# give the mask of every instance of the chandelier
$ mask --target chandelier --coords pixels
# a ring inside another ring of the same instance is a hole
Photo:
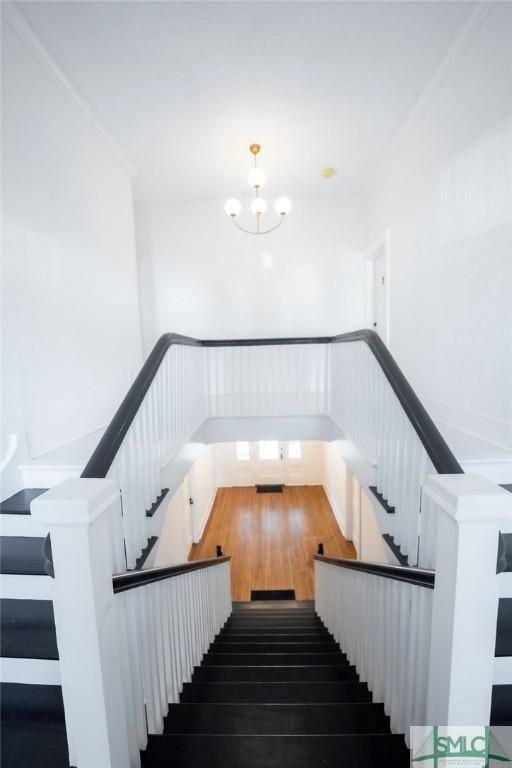
[[[255,216],[255,229],[250,230],[243,227],[237,222],[237,218],[242,210],[242,206],[239,200],[232,198],[227,201],[225,205],[225,211],[228,216],[236,227],[242,231],[249,234],[260,235],[266,234],[275,230],[281,225],[285,217],[290,211],[292,206],[290,200],[285,197],[278,198],[275,204],[275,210],[279,217],[278,223],[266,229],[261,229],[261,217],[265,214],[267,207],[267,203],[260,195],[260,191],[264,184],[266,179],[265,172],[257,165],[257,157],[262,147],[258,144],[251,144],[248,150],[252,153],[254,160],[254,166],[248,175],[248,180],[250,185],[254,190],[254,196],[250,207],[252,212]]]

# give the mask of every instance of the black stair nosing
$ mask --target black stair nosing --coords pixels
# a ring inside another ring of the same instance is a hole
[[[398,561],[401,566],[409,567],[409,562],[408,557],[402,553],[399,545],[395,541],[394,537],[389,533],[385,533],[381,535],[383,539]]]
[[[230,666],[276,666],[291,665],[295,666],[332,665],[346,665],[348,662],[345,656],[339,652],[335,653],[273,653],[222,653],[209,651],[203,658],[204,663],[211,665]]]
[[[44,488],[42,489],[28,488],[21,490],[4,500],[0,504],[0,514],[30,515],[30,502],[47,491],[48,489]]]
[[[251,590],[251,601],[258,602],[272,600],[295,600],[295,589],[283,589],[263,590],[259,589],[257,590]]]
[[[245,611],[254,612],[266,607],[270,609],[277,608],[281,610],[285,608],[289,610],[295,610],[314,609],[315,604],[315,600],[271,601],[273,600],[265,601],[263,605],[260,601],[255,602],[248,600],[250,601],[233,601],[232,606],[234,611]]]
[[[333,653],[340,652],[340,647],[334,640],[303,642],[266,642],[250,641],[240,642],[228,640],[229,641],[216,641],[210,645],[209,652],[216,653],[234,653],[238,652],[247,653],[327,653]]]
[[[276,665],[272,666],[258,665],[233,665],[229,666],[217,665],[209,665],[204,661],[202,666],[194,669],[192,681],[202,681],[271,682],[303,682],[334,681],[338,680],[347,681],[360,681],[355,666],[349,664],[343,665]]]
[[[290,633],[286,634],[280,633],[251,633],[226,633],[222,632],[214,640],[220,644],[226,642],[312,642],[333,641],[334,639],[328,632],[317,633]]]
[[[512,572],[512,533],[502,533],[502,535],[505,546],[504,558],[506,559],[506,566],[503,572]]]
[[[172,764],[174,768],[309,768],[317,766],[324,768],[356,767],[361,768],[410,768],[410,755],[402,736],[394,734],[374,734],[298,735],[291,736],[281,735],[231,735],[227,736],[188,734],[162,734],[149,736],[147,752],[142,753],[142,768],[169,768],[169,755],[173,755]]]
[[[389,505],[387,501],[383,496],[378,490],[376,486],[369,486],[369,489],[374,496],[379,502],[384,509],[388,514],[395,514],[395,508]]]
[[[498,684],[493,686],[492,691],[492,696],[490,724],[496,726],[508,726],[512,725],[512,684]]]
[[[224,734],[237,733],[245,735],[252,734],[280,734],[379,733],[389,733],[389,719],[385,714],[383,704],[355,702],[340,704],[212,704],[204,703],[198,704],[186,703],[169,705],[169,710],[164,722],[164,733],[212,733]]]
[[[40,600],[1,598],[0,603],[1,624],[0,643],[0,656],[12,658],[26,658],[46,660],[58,660],[58,653],[52,600]]]
[[[500,598],[498,602],[498,611],[496,632],[495,657],[508,657],[512,656],[512,597],[508,598]]]
[[[169,492],[169,488],[163,488],[161,492],[157,498],[146,512],[146,517],[152,518],[155,513]]]
[[[182,703],[308,703],[326,703],[371,702],[371,694],[366,684],[357,681],[289,682],[219,682],[197,681],[184,684],[180,699]]]
[[[44,537],[0,536],[0,573],[14,575],[38,575],[45,576],[47,575],[44,569],[45,558],[43,553]]]
[[[144,564],[148,558],[150,553],[155,545],[158,538],[157,536],[152,536],[148,538],[148,542],[146,546],[139,557],[136,561],[135,570],[142,569]]]

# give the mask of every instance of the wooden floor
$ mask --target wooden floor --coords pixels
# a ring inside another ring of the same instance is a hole
[[[293,486],[284,488],[283,493],[269,493],[257,494],[255,487],[220,488],[206,529],[201,541],[193,547],[189,559],[194,560],[214,557],[216,544],[221,544],[224,554],[231,555],[232,599],[236,601],[249,601],[251,589],[294,589],[297,601],[314,599],[313,570],[313,558],[319,542],[323,542],[325,554],[336,557],[356,557],[355,548],[341,534],[322,486]]]

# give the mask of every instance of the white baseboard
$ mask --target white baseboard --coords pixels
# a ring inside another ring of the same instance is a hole
[[[195,543],[199,542],[203,536],[204,532],[212,511],[215,501],[217,493],[218,488],[215,487],[211,495],[205,511],[201,525],[199,536]]]
[[[336,503],[331,495],[327,486],[323,483],[323,488],[328,500],[332,510],[337,523],[344,537],[347,538],[346,532],[344,527],[341,521],[341,515]]]

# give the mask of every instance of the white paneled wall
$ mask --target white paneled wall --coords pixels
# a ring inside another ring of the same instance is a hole
[[[208,347],[206,367],[210,417],[245,416],[319,415],[328,413],[328,390],[329,344],[296,344],[291,345],[223,347]]]

